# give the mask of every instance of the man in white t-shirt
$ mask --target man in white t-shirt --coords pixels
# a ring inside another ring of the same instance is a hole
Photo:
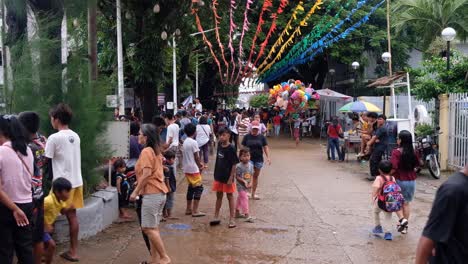
[[[200,99],[197,97],[195,100],[195,110],[196,112],[200,112],[200,114],[203,110],[202,104],[200,103]]]
[[[202,178],[201,174],[201,170],[204,166],[199,155],[200,151],[198,144],[194,139],[196,132],[196,128],[194,124],[189,124],[185,126],[184,131],[187,137],[183,144],[183,170],[188,183],[187,196],[187,201],[186,214],[189,215],[190,214],[194,217],[201,217],[206,215],[198,210],[198,209],[201,196],[203,192]]]
[[[69,223],[70,239],[70,249],[60,255],[66,260],[75,262],[79,260],[77,251],[78,245],[79,222],[75,210],[84,207],[83,194],[83,182],[81,170],[81,161],[80,138],[74,131],[68,128],[72,118],[72,111],[68,105],[61,103],[54,108],[50,112],[51,123],[54,129],[59,131],[49,137],[45,149],[45,156],[52,160],[52,165],[53,179],[64,178],[70,181],[72,185],[69,200],[65,201],[65,214]]]
[[[176,152],[177,152],[179,145],[179,127],[175,122],[175,121],[174,117],[172,113],[168,113],[166,114],[167,132],[166,139],[166,143],[168,146],[168,148]]]

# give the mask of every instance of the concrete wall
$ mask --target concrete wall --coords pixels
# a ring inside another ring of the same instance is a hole
[[[90,197],[85,200],[85,207],[77,210],[77,213],[80,225],[79,239],[84,239],[95,235],[109,226],[116,220],[117,220],[119,215],[118,210],[118,197],[116,188],[112,187],[108,187],[107,189],[96,192]],[[54,238],[59,242],[65,242],[69,240],[69,232],[68,223],[65,216],[61,215],[58,218],[55,224],[55,231]]]

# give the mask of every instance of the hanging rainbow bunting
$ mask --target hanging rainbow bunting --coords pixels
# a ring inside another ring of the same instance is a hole
[[[320,5],[322,4],[322,0],[317,0],[313,6],[311,8],[306,15],[301,21],[289,38],[283,45],[280,49],[275,58],[259,72],[259,75],[263,73],[274,65],[275,63],[276,62],[280,60],[282,55],[286,49],[288,47],[293,44],[294,38],[299,36],[302,35],[301,28],[307,26],[307,22],[316,11],[318,9],[320,9]]]
[[[323,52],[325,48],[326,48],[339,41],[346,38],[346,37],[368,21],[370,16],[386,1],[383,0],[372,8],[369,13],[368,13],[360,20],[354,24],[338,35],[332,38],[330,36],[333,31],[326,35],[323,39],[327,37],[328,40],[312,44],[311,48],[316,49],[311,55],[307,56],[306,54],[302,54],[300,59],[296,59],[295,61],[291,62],[290,66],[284,68],[279,70],[271,76],[267,78],[262,78],[261,82],[267,82],[272,81],[280,77],[285,74],[296,65],[307,63],[309,61],[313,60],[315,56]]]
[[[313,31],[309,34],[299,43],[295,46],[299,45],[300,54],[297,55],[287,60],[283,60],[278,63],[267,73],[262,74],[262,78],[265,78],[272,73],[277,72],[281,69],[282,71],[289,66],[291,66],[292,62],[303,56],[312,50],[313,46],[314,46],[325,41],[332,36],[332,33],[337,33],[341,28],[345,22],[351,21],[351,17],[366,4],[370,0],[360,0],[357,4],[346,17],[346,18],[340,21],[324,36],[317,41],[314,41],[320,36],[333,24],[333,20],[329,21],[325,27],[324,30],[320,30],[316,33]],[[336,19],[339,15],[339,13],[344,9],[339,9],[341,10],[335,15]],[[351,1],[351,0],[344,6],[347,7]],[[289,67],[290,70],[292,67]]]
[[[220,48],[221,52],[221,57],[226,67],[226,76],[228,76],[229,72],[229,64],[225,57],[225,54],[224,47],[221,41],[219,31],[220,20],[221,18],[218,14],[217,12],[218,0],[213,0],[212,3],[212,8],[214,17],[215,25],[215,33],[219,48]]]
[[[304,1],[300,1],[294,10],[289,20],[284,29],[280,35],[277,39],[266,57],[257,69],[257,71],[260,71],[263,67],[267,65],[268,60],[271,59],[272,54],[276,52],[276,48],[284,42],[283,36],[284,37],[286,36],[284,35],[289,35],[289,30],[293,29],[291,24],[295,21],[297,20],[297,15],[299,11],[304,11],[303,2]]]
[[[265,39],[260,46],[260,50],[255,61],[254,61],[253,65],[257,65],[257,63],[259,60],[263,55],[270,38],[276,29],[277,26],[276,23],[278,16],[284,12],[284,10],[288,4],[288,0],[281,0],[280,4],[276,12],[277,13],[275,13],[271,15],[272,21],[272,23],[265,38]]]
[[[196,20],[197,28],[202,35],[202,38],[205,43],[209,48],[210,52],[218,67],[218,70],[220,75],[220,79],[223,84],[226,82],[223,79],[222,69],[221,66],[220,62],[217,57],[213,49],[213,47],[211,43],[206,36],[204,32],[204,30],[197,12],[199,11],[195,8],[192,9],[192,14],[194,15]]]
[[[297,57],[308,48],[304,43],[309,42],[313,42],[321,36],[325,32],[329,30],[333,25],[335,20],[340,17],[341,13],[351,4],[353,0],[349,0],[346,4],[341,6],[332,19],[328,19],[328,16],[323,16],[321,19],[309,34],[305,35],[301,41],[293,46],[288,52],[286,56],[278,62],[273,65],[272,67],[261,75],[267,76],[278,69],[285,65],[293,58]],[[327,6],[325,14],[329,14],[332,9],[336,6],[337,2],[333,0],[329,3],[331,4]]]

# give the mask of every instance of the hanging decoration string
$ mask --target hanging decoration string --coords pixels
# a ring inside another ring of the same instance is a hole
[[[317,41],[314,40],[319,37],[323,32],[321,29],[315,36],[312,32],[299,43],[300,47],[299,50],[303,51],[302,52],[288,61],[281,61],[275,65],[275,70],[273,70],[267,74],[263,74],[262,78],[265,78],[265,75],[269,75],[272,72],[278,72],[278,68],[283,70],[292,64],[296,60],[300,57],[304,56],[312,50],[312,46],[319,44],[317,43],[322,43],[332,36],[333,33],[338,33],[338,32],[344,24],[346,22],[351,21],[351,17],[370,0],[362,0],[357,3],[355,8],[351,10],[351,11],[346,17],[346,18],[340,21],[326,35]],[[331,25],[334,21],[330,21],[326,26]],[[323,29],[328,30],[328,26]],[[339,13],[334,17],[336,18]]]
[[[329,19],[326,15],[337,5],[337,1],[332,0],[330,4],[327,6],[325,14],[309,34],[305,35],[301,41],[295,44],[283,59],[276,63],[262,75],[266,76],[273,72],[274,72],[288,64],[291,59],[297,57],[308,48],[305,44],[313,42],[320,37],[323,33],[327,31],[332,27],[334,23],[340,16],[343,11],[347,9],[353,0],[349,0],[346,4],[341,6],[332,19]]]
[[[225,57],[225,54],[224,47],[221,41],[219,31],[220,20],[221,18],[218,14],[217,12],[218,0],[213,0],[212,3],[212,8],[214,17],[215,27],[215,31],[216,39],[218,43],[218,45],[221,51],[221,57],[226,67],[226,76],[228,76],[229,72],[229,64]]]
[[[276,23],[278,16],[284,12],[284,10],[288,4],[288,0],[281,0],[280,4],[276,12],[277,13],[275,13],[271,15],[272,21],[272,23],[265,38],[265,39],[260,46],[260,50],[258,54],[256,59],[253,64],[255,66],[263,55],[270,38],[276,29],[277,26]]]
[[[354,24],[338,35],[324,42],[322,42],[316,46],[316,50],[310,55],[307,57],[305,56],[292,62],[292,64],[288,67],[279,71],[270,77],[262,80],[262,82],[267,82],[278,79],[278,78],[287,73],[290,69],[296,65],[303,64],[313,60],[315,56],[323,52],[325,48],[329,47],[335,43],[339,41],[344,39],[357,29],[368,21],[370,16],[386,1],[383,0],[372,8],[369,13],[366,14],[361,20]]]
[[[267,65],[269,59],[271,59],[272,54],[276,52],[276,48],[284,42],[283,36],[288,35],[289,35],[289,30],[293,29],[291,24],[295,21],[297,20],[297,15],[299,11],[304,11],[303,2],[304,1],[300,1],[294,10],[289,20],[284,29],[273,45],[265,59],[263,61],[258,68],[257,71],[260,71],[263,67]]]
[[[238,53],[238,62],[239,68],[236,79],[235,79],[234,83],[237,83],[238,80],[242,69],[242,61],[244,56],[243,47],[243,41],[245,34],[249,29],[250,24],[248,20],[248,14],[250,10],[250,7],[254,0],[247,0],[246,5],[246,7],[244,13],[244,17],[242,31],[240,38]]]
[[[213,50],[213,46],[211,42],[209,41],[204,32],[203,25],[202,27],[200,19],[198,15],[198,10],[194,8],[193,10],[192,8],[192,13],[195,17],[198,31],[202,34],[202,38],[205,43],[209,48],[211,54],[216,64],[217,64],[221,82],[224,84],[225,82],[223,79],[222,69],[221,66],[220,62],[215,53]]]
[[[236,68],[236,64],[234,60],[234,55],[233,38],[232,36],[234,31],[237,27],[234,22],[234,16],[233,18],[234,10],[237,8],[235,0],[231,0],[230,3],[230,8],[229,12],[230,20],[229,25],[230,23],[229,32],[229,40],[228,47],[230,50],[232,68],[232,72],[230,77],[231,81],[233,79]]]
[[[265,21],[263,18],[265,12],[269,11],[269,9],[273,6],[272,1],[273,0],[264,0],[264,2],[260,13],[256,31],[254,36],[252,40],[252,44],[251,46],[247,63],[244,69],[245,69],[246,72],[250,66],[255,48],[256,41],[260,32],[261,32],[262,28],[263,24],[264,26]]]
[[[317,9],[320,9],[320,5],[322,4],[322,0],[317,0],[315,3],[306,15],[301,21],[289,38],[283,45],[278,52],[275,58],[267,65],[263,68],[259,74],[263,73],[274,65],[275,63],[276,62],[280,60],[282,55],[286,49],[288,47],[292,45],[295,37],[302,36],[301,27],[305,27],[308,25],[307,22]]]

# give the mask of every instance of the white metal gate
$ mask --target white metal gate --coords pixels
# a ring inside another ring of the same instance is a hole
[[[462,168],[468,160],[468,93],[460,93],[456,94],[449,94],[449,111],[450,115],[449,128],[449,150],[448,165],[457,168]]]

